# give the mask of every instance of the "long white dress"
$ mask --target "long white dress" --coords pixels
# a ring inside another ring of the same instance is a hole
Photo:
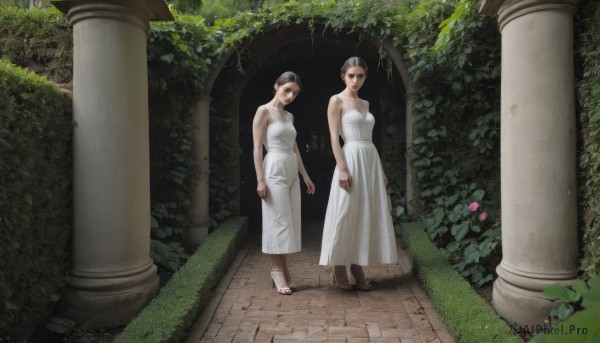
[[[383,170],[378,152],[372,141],[372,130],[376,121],[365,105],[363,110],[348,107],[344,100],[345,112],[342,116],[340,134],[344,143],[342,150],[345,162],[352,180],[352,185],[348,193],[338,185],[339,171],[337,165],[334,171],[329,199],[324,224],[320,260],[319,265],[342,265],[355,264],[366,266],[370,263],[392,264],[398,262],[395,235],[393,223],[389,210]]]
[[[268,190],[268,197],[262,200],[262,252],[269,254],[286,254],[301,251],[301,199],[297,158],[293,150],[297,133],[294,127],[289,114],[287,121],[274,120],[268,108],[271,119],[266,130],[265,146],[267,153],[264,158],[263,165],[265,180]]]

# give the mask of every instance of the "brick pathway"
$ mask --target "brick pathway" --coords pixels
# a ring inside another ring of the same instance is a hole
[[[260,252],[260,234],[251,233],[251,238],[239,252],[237,258],[215,290],[213,296],[190,331],[185,343],[258,342],[338,342],[455,343],[453,339],[425,293],[412,274],[409,260],[405,252],[398,245],[399,265],[371,265],[364,271],[374,287],[373,291],[343,290],[334,287],[331,268],[318,265],[322,227],[322,222],[304,223],[302,252],[288,256],[288,264],[293,277],[299,288],[293,295],[280,296],[272,286],[270,275],[270,257]]]

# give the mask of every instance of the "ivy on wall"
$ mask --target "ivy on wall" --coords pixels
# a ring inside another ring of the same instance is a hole
[[[582,239],[583,257],[581,261],[580,269],[588,276],[600,275],[600,19],[600,3],[593,1],[586,1],[581,5],[577,19],[576,51],[580,53],[576,56],[578,113],[579,125],[579,154],[578,158],[580,177],[578,181],[580,186],[579,207],[580,218],[583,227],[581,235]]]
[[[474,284],[481,285],[493,279],[493,264],[497,262],[500,253],[499,214],[499,162],[500,37],[495,18],[480,15],[473,9],[470,1],[459,1],[453,8],[443,3],[426,1],[415,7],[407,19],[407,27],[425,26],[430,34],[408,36],[412,42],[407,52],[412,63],[409,67],[409,72],[414,75],[418,98],[415,103],[414,138],[411,153],[414,166],[414,175],[418,187],[414,206],[426,220],[426,230],[438,246],[445,248],[454,264],[464,277]],[[487,214],[483,220],[472,214],[467,205],[474,202],[484,206]],[[440,23],[443,27],[441,35],[439,29]]]

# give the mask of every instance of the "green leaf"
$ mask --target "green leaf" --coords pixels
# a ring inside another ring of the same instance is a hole
[[[569,302],[572,298],[575,292],[568,288],[569,287],[564,285],[558,284],[553,284],[544,288],[543,294],[547,297],[553,299],[561,300],[565,302]]]
[[[574,292],[575,292],[574,296],[573,301],[576,302],[580,300],[582,295],[588,292],[588,288],[586,284],[583,280],[577,279],[576,279],[572,285],[571,287]]]
[[[479,262],[479,260],[481,256],[480,252],[477,246],[473,244],[471,244],[465,248],[464,253],[465,259],[466,259],[471,262]]]
[[[469,230],[468,222],[464,221],[463,222],[457,225],[452,226],[451,231],[452,234],[455,238],[458,241],[462,240],[468,232]]]
[[[564,321],[558,324],[546,334],[537,334],[529,343],[596,343],[600,341],[600,306],[585,309],[577,312]]]
[[[485,191],[478,189],[473,194],[473,196],[472,196],[475,201],[481,201],[483,198],[485,194]]]

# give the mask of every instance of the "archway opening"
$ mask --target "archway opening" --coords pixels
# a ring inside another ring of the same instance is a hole
[[[337,34],[331,32],[311,34],[302,24],[278,28],[256,37],[246,46],[242,55],[232,55],[218,75],[212,93],[214,113],[231,117],[235,123],[230,129],[238,132],[235,151],[239,151],[239,164],[232,169],[237,169],[239,178],[239,214],[250,217],[251,230],[260,230],[260,200],[256,195],[256,179],[252,157],[252,121],[257,107],[273,99],[273,82],[283,71],[290,70],[300,74],[304,90],[293,103],[285,108],[295,116],[294,124],[298,133],[297,142],[305,165],[317,188],[317,193],[309,198],[303,191],[302,208],[302,220],[322,219],[325,213],[335,161],[331,149],[326,110],[329,98],[345,88],[338,70],[348,57],[356,55],[363,57],[369,65],[369,76],[359,95],[370,102],[370,110],[377,120],[372,137],[383,160],[387,160],[384,156],[390,150],[405,152],[405,91],[402,80],[396,69],[381,63],[380,48],[357,33]],[[406,165],[404,156],[397,156],[396,160],[402,162],[384,166],[388,175],[403,175],[392,180],[399,188],[404,186]]]

